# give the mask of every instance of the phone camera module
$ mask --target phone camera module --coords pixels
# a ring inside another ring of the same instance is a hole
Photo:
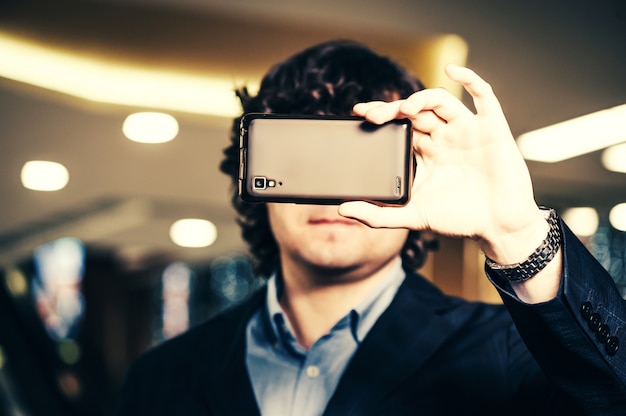
[[[266,178],[264,177],[254,177],[253,180],[253,185],[254,189],[261,190],[266,189],[267,183]]]

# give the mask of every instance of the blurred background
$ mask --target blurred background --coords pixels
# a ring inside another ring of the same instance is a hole
[[[0,10],[0,413],[10,415],[111,415],[127,366],[138,354],[237,303],[262,284],[252,274],[229,201],[229,180],[217,169],[239,108],[232,90],[247,84],[253,91],[269,66],[314,43],[335,38],[354,38],[403,63],[431,87],[445,86],[471,106],[471,100],[442,76],[445,62],[470,66],[491,83],[501,101],[515,137],[528,160],[539,204],[555,207],[622,288],[626,279],[625,205],[626,201],[626,3],[620,0],[531,0],[506,2],[495,0],[389,0],[385,2],[274,0],[116,0],[48,1],[2,0]],[[482,275],[482,256],[470,242],[439,238],[439,248],[422,272],[450,293],[473,299],[499,302]]]

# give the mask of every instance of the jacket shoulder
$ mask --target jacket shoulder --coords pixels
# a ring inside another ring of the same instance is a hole
[[[156,360],[162,365],[165,358],[173,364],[191,360],[195,361],[200,356],[206,359],[207,354],[211,355],[218,354],[220,348],[232,346],[233,342],[243,336],[247,322],[252,314],[262,305],[265,291],[263,287],[254,293],[246,300],[221,312],[203,323],[146,351],[139,359],[149,362]]]

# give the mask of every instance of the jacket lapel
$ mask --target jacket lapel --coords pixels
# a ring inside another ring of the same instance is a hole
[[[438,314],[439,310],[446,307],[452,300],[420,276],[408,275],[393,301],[366,337],[347,368],[324,414],[366,414],[399,383],[422,366],[446,339],[459,327]],[[358,391],[358,398],[353,394]]]
[[[265,290],[263,289],[254,294],[251,300],[225,314],[215,337],[212,341],[214,344],[221,343],[215,353],[211,353],[210,365],[205,369],[208,379],[205,385],[203,394],[206,407],[210,410],[209,414],[220,415],[260,415],[246,366],[245,352],[246,326],[252,314],[260,307],[265,298]],[[243,312],[239,309],[243,307]]]
[[[448,308],[453,300],[442,293],[422,277],[417,275],[408,275],[393,301],[370,331],[352,359],[327,407],[325,414],[366,414],[403,380],[425,363],[446,339],[457,329],[458,325],[440,315],[440,310]],[[260,415],[245,364],[245,327],[252,314],[262,303],[265,297],[265,290],[259,290],[253,299],[223,316],[212,344],[222,343],[212,352],[207,351],[207,366],[199,370],[206,374],[207,380],[204,386],[203,399],[210,414]],[[353,393],[358,391],[358,398]]]

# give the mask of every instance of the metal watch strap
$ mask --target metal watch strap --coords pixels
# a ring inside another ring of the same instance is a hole
[[[552,260],[559,249],[561,244],[561,236],[558,217],[554,209],[550,209],[546,211],[548,215],[546,219],[550,227],[548,234],[541,244],[527,259],[522,262],[513,264],[503,265],[496,263],[487,257],[486,260],[486,266],[496,273],[512,282],[522,282],[531,278],[544,268]]]

